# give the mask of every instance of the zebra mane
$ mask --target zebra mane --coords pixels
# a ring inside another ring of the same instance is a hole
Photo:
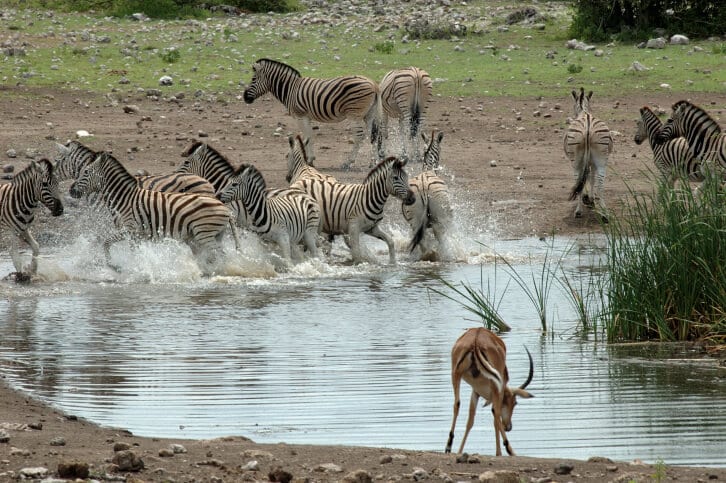
[[[30,164],[13,176],[11,183],[14,184],[21,184],[30,180],[37,171],[37,162],[33,161]]]
[[[260,58],[254,63],[267,63],[283,67],[293,72],[296,76],[301,77],[303,76],[301,74],[298,70],[291,66],[282,62],[275,60],[267,58]]]
[[[261,189],[266,189],[266,182],[261,172],[252,164],[243,163],[237,167],[234,172],[234,176],[240,175],[246,170],[248,170],[248,175],[251,180],[256,183],[261,185]]]
[[[406,164],[394,156],[389,156],[380,162],[373,168],[369,172],[365,179],[366,182],[374,178],[381,172],[389,169],[393,166],[397,166],[401,168]]]
[[[696,105],[686,100],[680,100],[672,105],[672,119],[679,110],[682,116],[686,110],[693,110],[703,115],[705,121],[700,124],[699,131],[706,130],[713,132],[715,134],[720,134],[722,130],[719,124],[707,111]]]
[[[49,176],[53,176],[53,173],[55,168],[54,164],[48,159],[46,158],[42,158],[36,163],[44,165],[49,175]]]
[[[182,157],[188,157],[194,152],[201,146],[205,144],[200,141],[195,139],[192,139],[192,141],[191,145],[184,150],[181,154]]]

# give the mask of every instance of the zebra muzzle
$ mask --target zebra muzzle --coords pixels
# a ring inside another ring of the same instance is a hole
[[[62,215],[64,212],[64,208],[61,201],[57,200],[54,201],[53,207],[51,211],[52,216],[56,217]]]
[[[413,191],[409,190],[406,197],[403,201],[404,205],[408,206],[414,204],[416,201],[416,197]]]
[[[77,187],[75,182],[70,188],[69,191],[70,196],[75,199],[80,199],[83,194]]]

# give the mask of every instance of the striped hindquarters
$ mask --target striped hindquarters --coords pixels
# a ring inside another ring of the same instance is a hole
[[[381,98],[383,108],[388,115],[395,118],[402,118],[408,124],[410,137],[417,136],[423,119],[423,114],[426,104],[432,93],[432,82],[428,72],[413,66],[407,68],[389,71],[383,78],[380,84]]]
[[[319,207],[316,201],[310,196],[298,190],[286,190],[285,193],[279,194],[268,199],[272,221],[275,224],[286,227],[292,243],[297,243],[301,241],[306,232],[310,232],[316,234],[320,233],[321,225],[321,215]]]
[[[613,142],[611,133],[606,124],[588,112],[584,111],[570,123],[564,137],[564,150],[566,155],[574,164],[577,171],[577,178],[576,183],[571,192],[570,200],[574,200],[582,191],[591,170],[597,167],[592,165],[598,163],[607,164],[607,159],[612,151]]]
[[[445,226],[449,224],[452,217],[452,213],[449,194],[447,186],[443,180],[431,171],[426,171],[409,180],[409,185],[415,196],[415,202],[410,205],[402,204],[402,214],[414,233],[409,246],[409,251],[413,251],[419,244],[424,236],[426,228],[430,227],[433,223],[440,223]]]
[[[155,191],[197,194],[210,197],[215,197],[215,190],[211,183],[204,178],[190,173],[181,173],[177,172],[164,175],[150,175],[137,177],[141,188]]]

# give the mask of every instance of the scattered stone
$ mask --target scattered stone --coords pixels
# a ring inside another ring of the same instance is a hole
[[[0,429],[0,443],[9,443],[10,439],[10,436],[8,432],[4,430]]]
[[[498,165],[497,160],[490,160],[490,167],[496,167]]]
[[[88,463],[75,460],[71,460],[69,461],[61,461],[58,465],[57,471],[59,477],[66,479],[84,479],[89,477],[89,467]]]
[[[148,21],[151,19],[143,13],[134,13],[131,15],[131,19],[137,21]]]
[[[555,466],[554,470],[555,474],[562,475],[569,475],[575,467],[572,464],[568,463],[560,463]]]
[[[116,452],[129,450],[132,446],[128,443],[124,442],[116,442],[113,447],[113,451]]]
[[[200,130],[199,129],[198,134],[197,132],[198,137],[202,138],[209,137],[209,134],[207,132]]]
[[[392,462],[393,460],[392,456],[390,455],[382,455],[379,460],[379,464],[387,464]]]
[[[52,439],[49,444],[52,446],[65,446],[66,442],[64,438],[59,436]]]
[[[469,464],[480,464],[481,462],[481,460],[478,456],[474,455],[470,455],[467,459],[466,463],[467,462]]]
[[[268,478],[270,482],[289,483],[293,478],[292,474],[280,468],[277,468],[268,474]]]
[[[19,471],[19,475],[21,479],[40,479],[45,478],[48,474],[48,469],[44,467],[26,467],[28,468],[23,468]]]
[[[251,460],[244,465],[240,467],[241,470],[246,471],[259,471],[259,464],[257,460]]]
[[[606,468],[607,471],[610,472],[617,472],[618,470],[618,466],[616,465],[607,465]]]
[[[425,480],[429,478],[429,474],[428,473],[425,469],[418,467],[417,467],[413,469],[412,478],[415,481],[421,481]]]
[[[517,10],[507,15],[505,22],[509,25],[511,25],[522,22],[531,22],[540,17],[537,10],[533,7],[525,7]]]
[[[666,44],[666,40],[662,37],[657,37],[659,38],[650,39],[646,42],[646,46],[645,47],[649,49],[661,49],[665,48]]]
[[[487,471],[479,475],[478,481],[488,483],[519,483],[520,479],[518,473],[513,471],[505,470],[500,470],[496,471]]]
[[[596,57],[603,57],[604,55],[604,51],[601,49],[596,49],[593,54]]]
[[[159,85],[162,86],[169,86],[173,85],[173,79],[171,76],[165,75],[159,79]]]
[[[664,89],[669,89],[671,88],[670,84],[666,83],[662,83],[661,82],[660,87]]]
[[[186,449],[183,445],[179,444],[171,444],[170,447],[174,454],[181,454],[188,453]]]
[[[587,461],[591,463],[606,463],[611,464],[615,463],[609,458],[600,456],[592,456],[594,457],[590,457]]]
[[[159,450],[158,455],[160,457],[164,458],[173,457],[174,453],[171,449],[167,448],[163,448]]]
[[[312,470],[316,472],[333,473],[340,473],[344,470],[339,466],[333,463],[327,463],[325,464],[321,464],[316,467]]]
[[[589,45],[583,42],[576,39],[572,39],[568,41],[565,44],[568,49],[582,50],[585,51],[595,50],[596,47],[593,45]]]
[[[76,137],[78,138],[89,137],[90,135],[90,133],[88,131],[84,130],[79,130],[77,131],[76,132]]]
[[[124,113],[138,113],[139,111],[139,107],[136,105],[131,104],[129,105],[125,105],[123,108]]]
[[[362,469],[359,469],[344,476],[342,481],[346,483],[373,483],[373,476],[368,472]]]
[[[631,71],[639,72],[649,70],[651,69],[638,62],[639,61],[634,61],[631,65],[628,70]]]
[[[17,156],[17,151],[14,149],[11,148],[6,151],[6,155],[10,158],[16,158]]]
[[[679,34],[675,34],[670,37],[670,44],[675,45],[688,45],[689,43],[689,39],[687,36]]]
[[[126,471],[137,472],[144,468],[144,462],[133,450],[123,450],[115,453],[112,459],[112,463],[118,467],[118,471],[122,472]]]

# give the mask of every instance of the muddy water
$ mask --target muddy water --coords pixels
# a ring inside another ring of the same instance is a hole
[[[448,264],[412,263],[403,255],[397,267],[386,266],[385,245],[368,244],[374,263],[352,266],[345,263],[345,246],[334,246],[331,259],[303,263],[276,275],[275,261],[250,239],[244,256],[226,259],[219,275],[202,277],[187,248],[172,242],[128,248],[126,270],[119,275],[107,269],[91,237],[78,236],[44,251],[39,280],[27,287],[0,281],[0,374],[13,386],[69,412],[105,425],[124,427],[139,435],[198,438],[237,434],[262,442],[362,445],[443,450],[451,419],[450,347],[465,327],[478,325],[461,306],[428,290],[442,287],[437,277],[476,284],[489,280],[501,293],[509,277],[492,255],[502,253],[528,281],[539,272],[547,245],[537,240],[496,241],[479,232],[489,247],[472,242],[458,245],[458,262]],[[500,310],[514,329],[503,336],[509,348],[508,365],[513,384],[521,384],[527,373],[526,344],[535,359],[535,377],[529,388],[537,397],[519,403],[509,440],[520,455],[584,459],[596,455],[625,460],[665,461],[670,464],[726,465],[726,385],[724,369],[688,359],[688,354],[650,354],[641,346],[612,347],[576,336],[573,310],[558,288],[552,291],[549,309],[551,333],[543,336],[532,305],[514,283],[509,285]],[[466,447],[468,452],[494,453],[491,412],[481,408]],[[469,390],[465,387],[455,446],[463,434]],[[566,260],[571,274],[577,274],[584,262],[577,250]],[[0,260],[0,274],[12,271],[7,255]],[[397,245],[403,254],[404,234],[397,233]],[[562,250],[572,242],[558,241],[555,249]]]

